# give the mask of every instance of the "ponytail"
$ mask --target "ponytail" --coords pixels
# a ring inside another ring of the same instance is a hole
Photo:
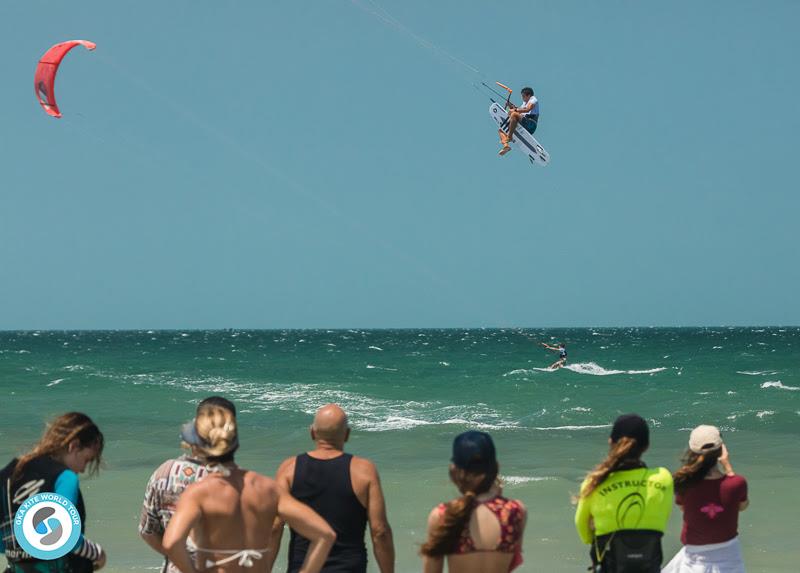
[[[427,541],[421,548],[421,553],[426,556],[433,557],[441,557],[455,552],[464,529],[468,526],[473,512],[477,506],[477,496],[489,490],[496,481],[499,468],[495,462],[494,467],[485,473],[479,474],[471,473],[451,466],[451,478],[463,494],[461,497],[446,504],[444,513],[441,521],[431,532]]]
[[[717,463],[722,451],[721,447],[718,449],[699,454],[688,450],[683,458],[683,466],[673,474],[674,487],[676,492],[683,492],[693,484],[703,480]]]
[[[595,467],[587,476],[588,483],[579,496],[582,498],[587,498],[594,492],[597,487],[605,481],[610,473],[619,470],[624,463],[633,460],[638,459],[642,452],[642,448],[634,437],[623,436],[617,441],[612,443],[609,453],[606,459]]]

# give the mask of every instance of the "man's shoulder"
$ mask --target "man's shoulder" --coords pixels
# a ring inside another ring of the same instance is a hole
[[[360,466],[365,467],[376,468],[376,465],[368,458],[352,454],[352,464],[357,464]]]
[[[287,474],[293,474],[296,463],[298,456],[292,456],[283,460],[279,466],[276,473],[276,477]]]
[[[370,460],[366,458],[354,455],[352,455],[351,466],[351,472],[354,472],[363,477],[369,479],[377,479],[378,473],[376,465]]]

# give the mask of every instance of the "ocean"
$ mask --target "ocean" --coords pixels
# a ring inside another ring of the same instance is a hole
[[[223,394],[239,407],[240,465],[272,476],[282,460],[312,448],[308,428],[315,408],[332,401],[347,410],[353,431],[346,450],[373,460],[380,471],[396,543],[398,572],[420,571],[418,548],[424,539],[427,514],[434,505],[457,495],[447,475],[452,438],[471,427],[487,431],[495,438],[506,495],[522,499],[529,509],[522,571],[586,571],[588,551],[575,534],[571,499],[585,473],[605,455],[610,424],[620,413],[637,412],[651,422],[651,447],[643,459],[650,465],[677,468],[691,429],[702,422],[721,427],[735,470],[749,479],[751,507],[740,516],[740,533],[748,571],[799,571],[797,496],[800,474],[800,328],[713,328],[485,329],[405,330],[32,331],[0,333],[0,463],[34,444],[47,418],[74,409],[91,415],[106,435],[105,465],[98,477],[81,479],[88,510],[87,533],[109,551],[108,571],[153,571],[161,560],[138,539],[137,523],[144,487],[151,472],[164,460],[180,454],[179,426],[192,417],[195,404],[206,395]],[[547,371],[556,356],[536,343],[566,341],[570,360],[566,369]],[[680,511],[675,509],[664,542],[666,560],[679,548]],[[282,572],[286,554],[280,555],[275,569]]]

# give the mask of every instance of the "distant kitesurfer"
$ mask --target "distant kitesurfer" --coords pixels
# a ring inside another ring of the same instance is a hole
[[[557,346],[553,346],[546,343],[540,343],[541,345],[549,350],[559,352],[559,359],[548,367],[551,369],[555,369],[563,367],[567,361],[567,355],[566,346],[564,343],[560,343],[559,342]]]
[[[521,93],[523,104],[518,107],[509,102],[509,122],[507,134],[502,130],[499,130],[500,139],[503,146],[499,153],[501,156],[506,154],[511,149],[509,144],[513,139],[514,131],[518,124],[525,128],[529,133],[533,134],[537,126],[539,115],[539,104],[538,100],[534,95],[533,89],[529,87],[523,87]]]

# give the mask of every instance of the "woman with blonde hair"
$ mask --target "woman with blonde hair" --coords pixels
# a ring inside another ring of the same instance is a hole
[[[635,414],[627,414],[616,418],[609,440],[609,452],[606,458],[590,472],[582,484],[575,519],[576,528],[582,541],[591,545],[592,571],[607,573],[657,573],[662,563],[661,538],[666,528],[672,505],[673,482],[670,472],[665,468],[648,468],[640,458],[649,446],[649,429],[645,420]]]
[[[714,426],[700,425],[691,432],[688,449],[684,457],[683,466],[673,474],[677,501],[683,512],[683,526],[680,540],[684,545],[663,571],[670,573],[710,573],[721,571],[728,573],[745,573],[738,536],[738,515],[749,506],[746,478],[735,474],[729,460],[728,452],[718,429]]]
[[[253,573],[267,572],[271,559],[265,559],[266,554],[278,548],[265,545],[270,539],[273,522],[278,515],[311,542],[302,570],[305,573],[315,573],[320,571],[335,540],[335,533],[325,521],[312,510],[278,488],[273,479],[238,467],[233,460],[239,445],[237,423],[233,410],[209,403],[198,408],[196,419],[185,425],[182,432],[182,439],[203,455],[209,473],[205,479],[189,486],[182,495],[164,534],[163,546],[170,560],[184,573],[210,569],[229,572],[252,568]],[[187,544],[197,553],[192,560]]]
[[[431,511],[428,521],[428,539],[421,549],[424,573],[442,573],[446,558],[449,571],[455,573],[507,573],[522,564],[522,541],[527,515],[524,505],[519,501],[503,497],[497,478],[499,469],[494,445],[489,433],[469,431],[457,436],[453,443],[453,452],[449,471],[451,480],[460,491],[461,497],[447,503],[440,504]]]
[[[165,461],[152,474],[147,484],[140,514],[139,533],[143,540],[155,551],[164,556],[161,573],[178,573],[178,569],[166,557],[166,553],[163,547],[163,535],[175,510],[179,499],[188,486],[205,478],[208,474],[207,463],[203,450],[189,444],[181,437],[182,446],[188,453]],[[236,411],[233,403],[221,396],[211,396],[201,400],[196,409],[196,414],[210,405],[229,410],[235,417]],[[182,433],[191,432],[192,423],[182,426]],[[228,453],[232,456],[235,448]]]
[[[10,573],[86,573],[102,568],[106,561],[106,554],[100,545],[83,536],[86,518],[85,507],[79,485],[78,475],[89,469],[91,474],[96,474],[99,468],[104,444],[104,437],[97,426],[87,415],[77,412],[70,412],[57,417],[47,427],[42,437],[32,450],[17,459],[13,459],[0,473],[0,551],[5,553]],[[46,492],[56,493],[68,499],[78,511],[81,523],[81,533],[77,543],[69,554],[54,560],[43,560],[34,558],[21,547],[14,534],[14,516],[22,504],[33,495]]]

